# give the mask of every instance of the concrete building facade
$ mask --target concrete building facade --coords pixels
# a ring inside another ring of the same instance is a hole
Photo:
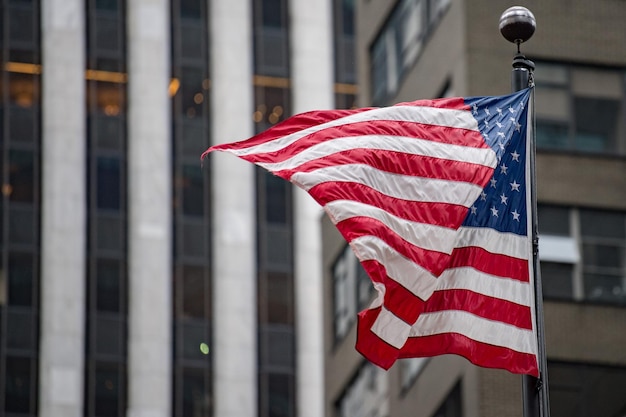
[[[552,0],[523,2],[536,16],[537,32],[521,49],[536,65],[537,173],[539,209],[540,255],[545,305],[545,326],[552,416],[591,416],[614,417],[626,415],[626,355],[626,139],[626,34],[621,23],[626,17],[626,4],[608,0],[593,2]],[[396,1],[358,0],[356,26],[359,106],[384,105],[424,98],[507,94],[511,90],[510,71],[516,48],[501,36],[498,29],[499,16],[512,4],[501,1],[400,0]],[[509,417],[522,416],[521,377],[505,371],[477,368],[461,357],[452,356],[398,361],[387,373],[371,365],[353,350],[356,335],[355,314],[366,306],[372,291],[355,258],[327,218],[322,222],[325,284],[326,415],[332,416]],[[368,400],[373,396],[382,399],[375,404]]]
[[[1,0],[0,7],[0,163],[2,198],[0,205],[0,416],[127,416],[138,417],[183,416],[323,416],[323,337],[320,208],[287,184],[229,155],[210,155],[201,165],[200,156],[211,144],[243,140],[300,111],[353,106],[356,90],[353,62],[342,58],[354,43],[353,9],[351,2],[283,0]]]

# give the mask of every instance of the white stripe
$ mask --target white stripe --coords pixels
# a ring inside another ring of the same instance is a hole
[[[483,227],[460,227],[456,247],[480,247],[492,253],[505,255],[521,259],[529,259],[529,240],[527,236],[522,236],[512,233],[508,233],[500,232],[494,229]]]
[[[366,217],[378,220],[409,243],[425,249],[451,254],[454,246],[456,231],[452,229],[434,225],[409,221],[395,216],[379,208],[362,203],[348,200],[336,200],[329,203],[324,207],[334,224],[355,217]]]
[[[416,323],[411,327],[410,337],[427,336],[446,333],[457,333],[479,342],[509,348],[516,351],[536,355],[536,340],[532,330],[522,329],[512,325],[483,318],[467,312],[458,310],[448,310],[437,312],[421,314]],[[390,320],[386,318],[382,320]]]
[[[398,349],[403,347],[411,332],[411,326],[393,314],[383,306],[377,318],[371,328],[373,333],[386,342]]]
[[[529,282],[523,282],[513,279],[494,276],[474,269],[470,267],[447,269],[437,280],[437,285],[436,290],[446,290],[459,289],[473,291],[473,292],[527,306],[531,305],[531,290]]]
[[[405,257],[379,238],[374,236],[361,236],[351,241],[350,244],[359,260],[364,261],[373,260],[377,261],[385,267],[386,272],[389,277],[400,284],[422,300],[427,300],[432,294],[441,279],[438,279],[428,271],[411,260]]]
[[[426,139],[420,139],[412,137],[384,135],[364,135],[357,136],[333,138],[309,147],[288,159],[277,163],[256,163],[262,167],[273,172],[296,168],[307,162],[328,156],[342,151],[356,149],[363,149],[400,152],[411,155],[416,155],[470,163],[487,166],[493,168],[497,165],[497,156],[491,148],[478,148],[437,142]]]
[[[358,113],[301,130],[274,140],[243,149],[231,149],[227,151],[239,156],[277,151],[286,147],[300,139],[313,133],[332,127],[367,121],[385,120],[392,121],[404,121],[438,125],[456,128],[478,131],[478,126],[476,121],[469,111],[427,107],[398,105],[390,107],[378,108]]]
[[[298,172],[292,175],[290,181],[308,191],[314,186],[327,182],[350,182],[362,184],[372,188],[388,196],[405,200],[420,202],[435,202],[446,203],[470,207],[479,196],[482,188],[472,183],[420,177],[391,173],[379,170],[370,166],[361,164],[348,164],[344,165],[324,167],[310,172]]]

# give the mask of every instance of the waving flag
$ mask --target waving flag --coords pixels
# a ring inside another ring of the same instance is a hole
[[[241,142],[212,146],[202,156],[214,150],[225,151],[258,165],[306,190],[323,208],[354,251],[373,282],[379,295],[370,307],[359,314],[356,349],[374,363],[387,369],[399,358],[459,354],[480,366],[506,369],[512,372],[538,375],[531,264],[532,260],[529,219],[527,108],[530,93],[529,89],[507,96],[421,100],[388,107],[347,110],[315,111],[296,115],[258,135]]]

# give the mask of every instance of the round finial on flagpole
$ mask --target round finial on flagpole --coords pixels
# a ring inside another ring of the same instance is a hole
[[[526,8],[521,6],[513,6],[504,11],[500,18],[499,25],[500,31],[504,38],[513,43],[517,44],[519,53],[519,45],[530,39],[534,33],[536,28],[536,21],[532,12]]]

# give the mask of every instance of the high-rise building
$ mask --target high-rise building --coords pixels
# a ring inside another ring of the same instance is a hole
[[[283,417],[323,415],[323,343],[320,209],[306,194],[230,155],[212,155],[201,164],[200,155],[210,144],[244,139],[295,113],[315,108],[352,107],[356,94],[354,61],[350,52],[354,44],[352,1],[248,0],[0,0],[0,255],[0,416],[157,416]]]
[[[539,252],[545,304],[545,323],[550,403],[553,417],[574,416],[618,417],[626,415],[626,186],[626,33],[622,23],[626,17],[626,3],[615,1],[550,0],[525,2],[538,21],[536,33],[520,50],[537,64],[533,79],[536,85],[537,188],[539,207]],[[517,48],[502,37],[498,29],[499,17],[512,4],[496,0],[459,1],[441,0],[356,1],[356,39],[359,106],[380,105],[446,96],[476,96],[508,94],[511,90],[511,63]],[[451,417],[522,416],[521,377],[504,371],[480,368],[457,356],[400,360],[387,373],[367,362],[354,351],[356,313],[368,305],[372,290],[356,259],[327,218],[323,223],[325,289],[326,415],[341,417],[392,417],[396,416]]]

